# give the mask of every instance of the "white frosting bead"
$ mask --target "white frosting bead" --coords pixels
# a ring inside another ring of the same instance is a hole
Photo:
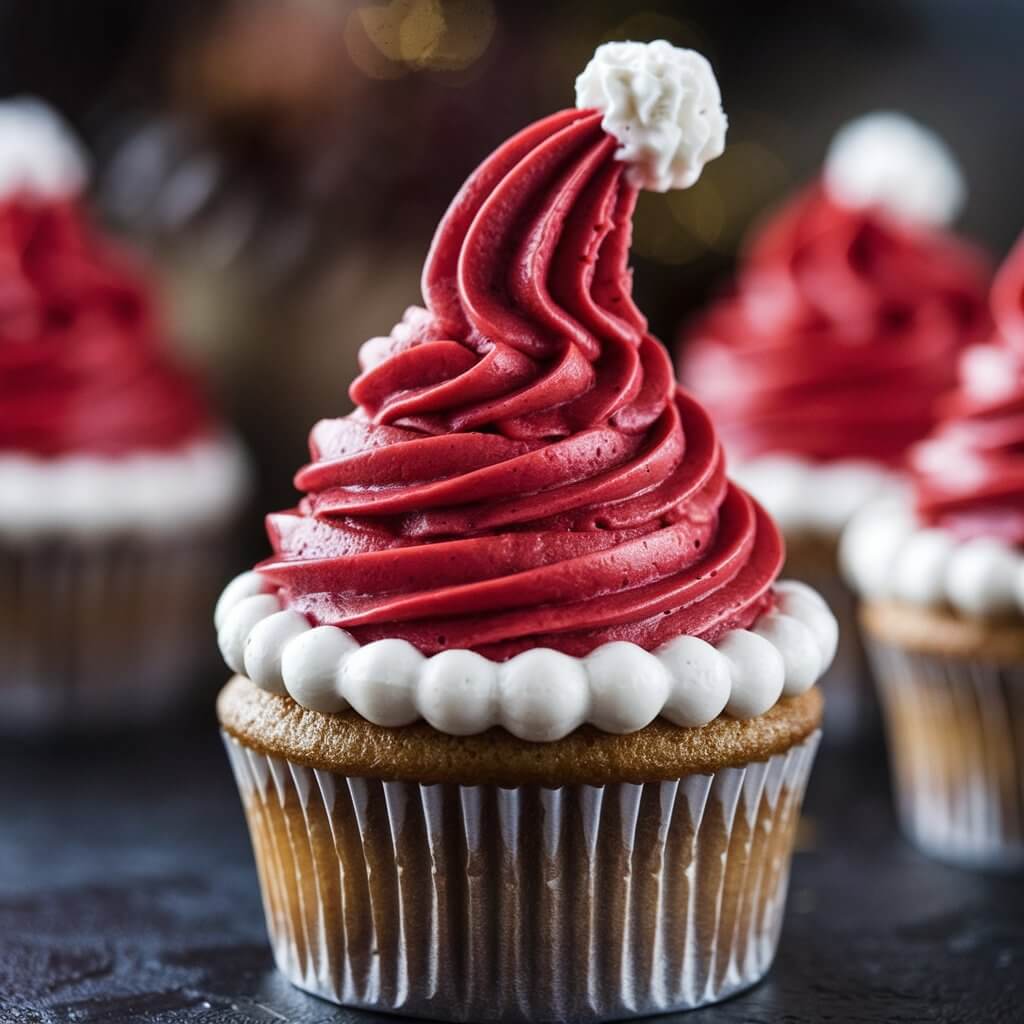
[[[820,676],[822,671],[822,650],[814,633],[797,618],[778,612],[772,612],[761,617],[752,631],[772,643],[782,658],[785,670],[782,692],[784,696],[796,696],[808,690]]]
[[[218,524],[233,516],[249,485],[249,463],[239,443],[230,437],[201,440],[170,452],[142,452],[126,456],[70,455],[50,459],[0,454],[0,537],[31,540],[53,530],[68,538],[88,540],[116,532],[161,536],[175,534],[186,528]]]
[[[1000,542],[986,538],[977,538],[963,543],[952,554],[949,560],[947,594],[954,608],[969,615],[980,616],[997,615],[1014,610],[1016,606],[1015,586],[1019,556]]]
[[[840,564],[851,584],[861,595],[874,599],[882,599],[890,595],[892,586],[892,568],[896,558],[915,529],[915,523],[904,500],[886,500],[867,508],[853,519],[840,540]]]
[[[419,674],[425,658],[413,645],[402,639],[383,639],[369,644],[353,652],[345,659],[342,674],[342,694],[359,714],[376,725],[394,727],[410,724],[419,717],[415,697]]]
[[[417,694],[417,701],[420,713],[425,720],[439,730],[452,735],[470,735],[485,731],[497,722],[497,699],[498,667],[495,663],[472,651],[459,649],[440,652],[427,660],[424,666]]]
[[[536,741],[552,741],[568,735],[586,720],[589,709],[589,687],[586,673],[579,660],[552,649],[536,648],[517,655],[502,666],[499,675],[499,695],[501,723],[509,732],[520,738]]]
[[[760,502],[788,535],[797,535],[806,531],[835,536],[861,508],[883,495],[899,493],[903,485],[900,475],[880,464],[862,460],[847,459],[818,464],[791,453],[773,453],[729,464],[730,476]],[[814,494],[814,501],[808,501],[808,494]]]
[[[829,194],[838,204],[857,209],[879,206],[896,218],[932,225],[950,224],[963,206],[966,191],[961,171],[950,149],[936,134],[903,114],[894,112],[878,112],[861,117],[844,126],[834,138],[825,160],[824,181]]]
[[[620,734],[632,732],[644,727],[657,717],[666,702],[672,681],[663,663],[639,646],[626,642],[611,642],[598,647],[585,660],[585,670],[590,683],[591,707],[589,722],[603,731]]]
[[[346,656],[359,649],[357,642],[344,630],[331,626],[320,626],[298,634],[285,645],[281,655],[281,673],[287,693],[303,707],[323,713],[333,713],[344,710],[348,705],[341,691],[341,674]]]
[[[254,571],[246,571],[235,577],[225,588],[219,598],[215,607],[214,616],[215,627],[219,632],[229,612],[242,600],[248,597],[260,594],[267,590],[267,583],[260,574]]]
[[[770,641],[748,630],[734,630],[725,634],[718,646],[718,651],[730,662],[731,694],[725,710],[730,716],[740,719],[752,718],[765,713],[777,702],[782,693],[785,677],[785,664],[781,654]]]
[[[918,605],[936,605],[944,602],[946,594],[946,580],[952,555],[956,548],[956,540],[944,530],[928,529],[908,535],[892,566],[893,579],[890,587],[893,597],[899,600]]]
[[[671,689],[662,712],[663,716],[675,724],[687,727],[698,727],[711,721],[724,711],[731,692],[730,662],[711,645],[697,637],[679,636],[659,648],[656,654],[668,672],[671,680]]]
[[[280,611],[256,623],[249,632],[244,645],[244,663],[246,675],[259,687],[274,694],[285,695],[287,691],[282,677],[281,664],[282,651],[290,640],[312,628],[304,615],[290,609]]]
[[[634,42],[613,42],[600,45],[576,82],[576,105],[582,109],[597,109],[603,113],[602,128],[620,143],[616,158],[630,165],[626,174],[635,186],[658,192],[690,187],[697,181],[705,164],[723,153],[728,122],[721,106],[720,90],[709,62],[696,51],[675,47],[663,39],[648,43]]]
[[[838,647],[839,637],[838,621],[827,604],[817,592],[806,584],[796,580],[784,580],[776,582],[774,590],[778,598],[778,608],[780,612],[797,620],[810,630],[818,645],[821,655],[820,674],[824,674],[832,663]]]
[[[218,644],[225,661],[233,671],[240,674],[245,672],[245,651],[247,638],[252,630],[258,623],[281,610],[281,606],[276,594],[260,594],[245,598],[236,604],[227,615],[218,634]]]
[[[88,176],[87,158],[84,150],[60,116],[44,102],[32,97],[20,97],[0,102],[0,198],[24,191],[42,198],[62,198],[78,193],[83,188]]]

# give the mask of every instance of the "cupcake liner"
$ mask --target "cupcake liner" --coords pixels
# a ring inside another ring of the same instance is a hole
[[[273,952],[280,970],[298,987],[339,1004],[456,1021],[600,1021],[692,1008],[720,1000],[758,982],[771,965],[782,921],[792,845],[803,794],[819,738],[819,732],[770,760],[668,782],[556,788],[437,785],[347,777],[258,752],[223,734],[250,826]]]
[[[879,714],[858,622],[856,597],[839,575],[836,542],[814,537],[787,539],[787,557],[785,575],[808,584],[822,596],[837,619],[839,627],[839,643],[833,663],[818,684],[826,695],[824,726],[827,744],[849,744],[879,729]]]
[[[216,657],[209,629],[210,611],[229,568],[231,543],[218,533],[190,539],[111,538],[90,543],[45,542],[0,548],[0,697],[4,710],[0,720],[1,733],[76,732],[155,719],[188,694],[190,682]]]
[[[867,637],[868,652],[874,666],[886,722],[897,808],[905,832],[927,854],[965,866],[1010,869],[1024,867],[1024,665],[1008,665],[908,650]]]

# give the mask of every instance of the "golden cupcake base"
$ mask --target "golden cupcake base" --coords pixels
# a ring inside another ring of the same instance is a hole
[[[310,754],[347,750],[327,737],[354,729],[348,717],[293,713],[290,723],[271,728],[265,696],[246,680],[234,680],[222,695],[219,707],[227,747],[249,823],[274,955],[280,969],[297,987],[344,1005],[430,1018],[460,1021],[602,1021],[686,1009],[719,1001],[758,982],[772,963],[782,922],[791,853],[804,790],[818,743],[821,702],[816,693],[782,704],[772,725],[746,730],[766,755],[761,759],[646,781],[496,784],[370,777],[311,764]],[[732,735],[745,724],[722,719],[701,731],[672,728],[688,758],[710,756],[700,733]],[[503,749],[494,732],[469,743],[442,736],[440,750],[470,750],[460,771],[468,770],[479,745]],[[561,757],[557,744],[526,744],[509,737],[510,749],[529,746],[541,760]],[[365,747],[374,727],[362,722],[345,757]],[[427,726],[384,731],[405,745]],[[452,764],[420,742],[423,764]],[[250,704],[249,736],[241,736],[242,703]],[[781,722],[788,723],[788,742],[780,742]],[[262,743],[251,722],[262,721]]]
[[[874,667],[885,718],[898,812],[904,831],[926,854],[967,867],[1011,870],[1024,868],[1024,631],[1019,624],[993,624],[961,618],[950,612],[879,602],[866,605],[862,611],[867,647]]]

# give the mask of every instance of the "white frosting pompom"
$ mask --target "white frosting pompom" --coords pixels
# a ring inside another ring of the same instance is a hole
[[[257,594],[245,598],[237,603],[226,616],[218,633],[218,645],[224,660],[235,673],[245,673],[245,649],[248,638],[252,630],[265,619],[281,610],[281,604],[275,594]]]
[[[342,694],[359,714],[374,724],[387,727],[395,727],[411,724],[419,717],[415,696],[419,674],[425,658],[413,645],[402,639],[382,639],[361,647],[346,657],[342,671]]]
[[[950,224],[962,208],[966,195],[964,179],[958,164],[950,149],[935,133],[903,114],[895,112],[877,112],[857,118],[841,128],[831,143],[825,162],[824,180],[827,191],[837,204],[854,209],[879,207],[897,219],[931,225]]]
[[[612,42],[601,45],[576,81],[576,106],[582,109],[598,109],[603,115],[602,128],[620,143],[616,158],[629,164],[628,178],[635,186],[657,192],[690,187],[697,181],[705,164],[723,154],[728,120],[721,107],[720,89],[709,61],[696,51],[675,47],[663,39],[648,43],[632,42]]]
[[[725,711],[733,718],[746,719],[764,714],[779,700],[783,690],[786,666],[782,654],[769,639],[747,630],[732,630],[724,635],[717,650],[729,660],[732,688]]]
[[[30,97],[20,97],[0,101],[0,198],[23,191],[42,198],[59,198],[74,195],[81,191],[88,179],[88,161],[83,148],[57,113],[40,100]]]
[[[686,727],[698,727],[706,724],[720,715],[728,702],[731,691],[730,665],[727,659],[710,644],[700,638],[689,636],[680,636],[668,642],[657,651],[657,656],[667,668],[673,684],[661,714],[674,724]]]
[[[243,657],[246,676],[263,690],[283,696],[287,691],[282,675],[282,654],[285,647],[290,641],[312,628],[304,615],[291,609],[279,611],[256,624],[250,631],[245,641]]]

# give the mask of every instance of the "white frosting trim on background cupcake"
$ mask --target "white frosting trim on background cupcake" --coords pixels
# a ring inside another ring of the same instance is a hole
[[[68,197],[81,192],[88,179],[88,159],[84,149],[60,116],[41,100],[31,97],[20,97],[0,101],[0,199],[22,191],[44,199]]]
[[[965,616],[983,618],[1024,615],[1024,553],[993,538],[962,540],[945,530],[921,524],[907,498],[891,498],[865,508],[849,525],[840,542],[840,565],[850,586],[867,600],[892,600],[922,607],[949,608]]]
[[[249,463],[240,444],[231,436],[196,441],[178,450],[141,452],[122,456],[70,455],[47,458],[18,454],[0,454],[0,537],[7,541],[31,541],[51,533],[82,540],[123,532],[158,536],[218,523],[235,510],[249,488]]]
[[[777,608],[761,616],[749,630],[730,630],[714,646],[690,635],[675,638],[651,653],[631,642],[608,642],[581,659],[547,648],[533,648],[501,663],[462,648],[425,656],[404,639],[383,639],[361,646],[349,633],[335,626],[312,627],[304,615],[287,608],[258,571],[239,575],[224,591],[214,613],[219,645],[228,667],[270,693],[290,696],[301,706],[327,714],[350,708],[374,724],[395,728],[423,719],[439,731],[453,735],[471,735],[499,725],[521,739],[539,742],[561,739],[586,722],[607,733],[631,733],[644,727],[660,715],[679,726],[700,727],[724,713],[736,718],[751,718],[767,712],[779,699],[804,693],[822,676],[835,655],[839,625],[821,597],[805,584],[787,580],[776,584]]]
[[[765,455],[728,465],[729,475],[760,502],[785,533],[792,536],[804,533],[837,536],[850,519],[864,506],[881,497],[899,493],[904,485],[900,474],[878,463],[865,460],[848,459],[817,463],[796,454],[780,453]]]
[[[827,192],[837,204],[852,209],[879,207],[896,219],[935,226],[949,225],[964,206],[966,192],[964,177],[951,150],[938,135],[906,115],[898,112],[876,112],[854,119],[839,130],[829,147],[824,166],[824,182]]]
[[[599,46],[576,82],[576,106],[581,109],[595,109],[603,113],[602,129],[621,143],[615,158],[630,165],[626,174],[634,186],[657,192],[689,187],[696,183],[705,164],[724,153],[727,122],[716,77],[707,58],[693,50],[676,47],[664,40],[649,42],[611,42]]]

